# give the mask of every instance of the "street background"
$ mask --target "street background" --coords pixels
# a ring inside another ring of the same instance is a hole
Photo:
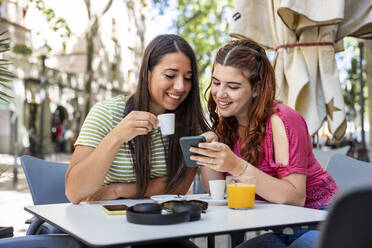
[[[319,23],[306,29],[295,30],[288,25],[276,10],[257,12],[254,4],[267,7],[277,6],[288,1],[274,0],[213,0],[209,1],[141,0],[5,0],[0,2],[0,203],[0,226],[14,226],[14,236],[24,235],[27,225],[23,222],[32,216],[22,209],[27,205],[33,205],[24,174],[19,162],[19,156],[29,155],[52,161],[69,162],[74,149],[73,145],[78,135],[82,124],[90,108],[97,102],[120,95],[130,96],[136,89],[138,71],[144,49],[155,36],[166,33],[178,34],[187,40],[194,49],[198,61],[201,95],[203,95],[210,81],[211,66],[216,50],[230,40],[233,34],[269,41],[262,35],[266,32],[286,34],[291,40],[274,40],[267,50],[270,61],[293,61],[282,57],[296,51],[296,57],[302,63],[292,63],[294,67],[284,63],[274,69],[279,71],[284,85],[297,86],[299,76],[295,73],[300,71],[304,87],[297,92],[306,94],[310,84],[319,85],[323,74],[319,74],[318,69],[329,64],[322,59],[333,62],[333,84],[340,94],[321,103],[317,101],[315,105],[319,106],[321,115],[315,117],[306,101],[298,109],[294,100],[291,107],[307,116],[308,126],[312,119],[319,119],[312,127],[313,148],[319,151],[328,151],[348,147],[347,156],[370,162],[372,114],[372,16],[372,4],[370,0],[326,1],[333,8],[331,3],[345,3],[343,11],[335,11],[344,15],[340,18],[331,18],[331,23]],[[332,37],[326,45],[308,46],[300,38],[303,34],[310,39],[305,42]],[[310,95],[315,99],[323,98],[326,93],[335,93],[335,88],[330,90],[328,78],[323,88],[316,91],[320,95]],[[278,24],[276,31],[267,28],[260,18],[265,14],[270,14],[269,19]],[[336,39],[336,30],[345,26],[351,28]],[[235,9],[234,3],[241,8],[250,3],[252,15],[243,9]],[[218,238],[217,247],[225,247],[226,236]],[[337,136],[333,131],[332,122],[337,119],[339,127]],[[334,28],[324,37],[320,37],[320,30]],[[17,173],[13,172],[14,158],[18,159]],[[300,7],[314,8],[315,4],[301,4]],[[283,89],[282,100],[286,104],[287,93]],[[299,100],[310,100],[302,94]],[[349,11],[364,10],[360,13],[349,13]],[[314,20],[297,16],[299,20]],[[259,27],[251,37],[249,32]],[[202,104],[206,108],[206,100],[202,97]],[[323,68],[326,76],[329,68]],[[254,13],[257,19],[250,19]],[[254,28],[246,28],[256,23]],[[336,105],[336,97],[341,105]],[[307,68],[309,63],[314,70]],[[326,14],[334,11],[322,11]],[[277,35],[268,35],[271,39]],[[302,14],[295,11],[296,16]],[[304,68],[296,68],[300,64]]]

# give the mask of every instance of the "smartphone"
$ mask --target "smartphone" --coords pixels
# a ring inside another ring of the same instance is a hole
[[[126,210],[128,209],[128,206],[124,204],[118,204],[116,205],[102,205],[102,208],[107,214],[112,215],[122,215],[126,214]]]
[[[196,161],[190,159],[190,156],[194,155],[203,156],[199,154],[192,153],[189,151],[190,147],[198,147],[198,144],[201,142],[206,142],[206,140],[204,136],[187,136],[185,137],[181,137],[179,141],[180,143],[181,148],[185,161],[186,166],[190,167],[194,167],[201,166],[196,163]]]

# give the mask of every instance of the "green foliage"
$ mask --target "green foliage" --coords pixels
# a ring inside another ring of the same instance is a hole
[[[195,1],[185,0],[179,0],[177,8],[179,12],[175,25],[178,34],[184,37],[193,47],[197,56],[200,68],[199,66],[201,74],[205,73],[206,69],[211,66],[213,52],[224,44],[229,38],[228,36],[227,13],[232,6],[232,1],[230,0],[223,1],[215,0],[210,1],[206,0]]]
[[[66,48],[66,40],[70,38],[72,34],[72,33],[67,23],[64,18],[58,17],[56,15],[53,9],[49,8],[47,8],[43,0],[29,0],[30,3],[34,4],[37,9],[43,13],[46,19],[49,24],[49,28],[55,32],[57,32],[59,35],[63,40],[62,44],[64,51]]]
[[[360,82],[360,68],[359,66],[360,60],[358,44],[357,40],[353,38],[346,38],[344,43],[345,49],[344,54],[352,54],[351,58],[343,57],[344,62],[348,59],[352,60],[346,69],[347,73],[345,82],[342,85],[342,89],[343,89],[346,114],[346,119],[349,121],[355,121],[357,116],[359,113],[361,108],[360,103],[360,89],[361,91]]]
[[[228,35],[228,25],[227,20],[232,8],[232,0],[201,0],[197,1],[187,0],[180,0],[177,7],[178,11],[177,18],[173,25],[176,29],[176,32],[188,41],[195,51],[199,65],[200,76],[201,80],[201,91],[202,95],[210,79],[210,71],[213,61],[213,57],[217,49],[225,44],[230,39]]]
[[[12,49],[12,52],[16,54],[27,55],[31,55],[32,53],[32,49],[28,47],[24,44],[15,44]]]
[[[8,60],[1,57],[0,60],[0,103],[1,101],[5,102],[9,102],[9,99],[14,97],[9,95],[6,91],[2,90],[5,89],[11,90],[10,83],[12,79],[14,76],[14,74],[8,70],[8,66],[9,64]],[[2,30],[4,31],[0,31],[0,54],[2,54],[8,51],[10,46],[9,43],[9,39],[7,31]]]

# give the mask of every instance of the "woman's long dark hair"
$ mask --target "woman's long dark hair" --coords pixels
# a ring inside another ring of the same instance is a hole
[[[187,97],[178,107],[174,112],[176,116],[175,127],[175,134],[168,137],[168,147],[165,148],[165,154],[167,165],[167,193],[175,190],[184,177],[186,169],[179,143],[179,137],[196,135],[209,129],[208,125],[204,117],[200,101],[198,71],[196,57],[190,45],[182,38],[176,35],[167,34],[158,36],[151,41],[146,48],[144,53],[140,70],[137,88],[135,94],[129,98],[124,113],[127,114],[132,110],[145,111],[149,112],[151,97],[148,88],[148,75],[166,54],[180,52],[187,56],[190,59],[192,72],[192,87]],[[129,142],[131,150],[136,175],[137,195],[138,198],[143,197],[149,184],[152,164],[151,163],[151,134],[146,135],[139,135]]]
[[[266,133],[266,121],[277,110],[273,107],[275,96],[275,74],[270,62],[267,57],[264,49],[252,40],[232,40],[218,51],[212,69],[213,74],[216,63],[225,66],[230,66],[241,70],[243,75],[247,78],[250,83],[253,92],[257,93],[257,97],[253,97],[247,115],[247,125],[243,139],[243,145],[241,149],[241,154],[244,159],[256,167],[259,154],[261,151],[260,144]],[[208,107],[210,114],[213,129],[219,137],[219,141],[228,145],[232,148],[237,139],[238,123],[234,116],[226,118],[218,116],[216,104],[210,92],[208,99]],[[207,90],[211,87],[212,79],[211,82]]]

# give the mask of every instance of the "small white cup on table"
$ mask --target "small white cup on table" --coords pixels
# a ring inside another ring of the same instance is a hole
[[[213,200],[224,200],[226,183],[225,184],[225,180],[209,180],[209,186],[211,198]]]

